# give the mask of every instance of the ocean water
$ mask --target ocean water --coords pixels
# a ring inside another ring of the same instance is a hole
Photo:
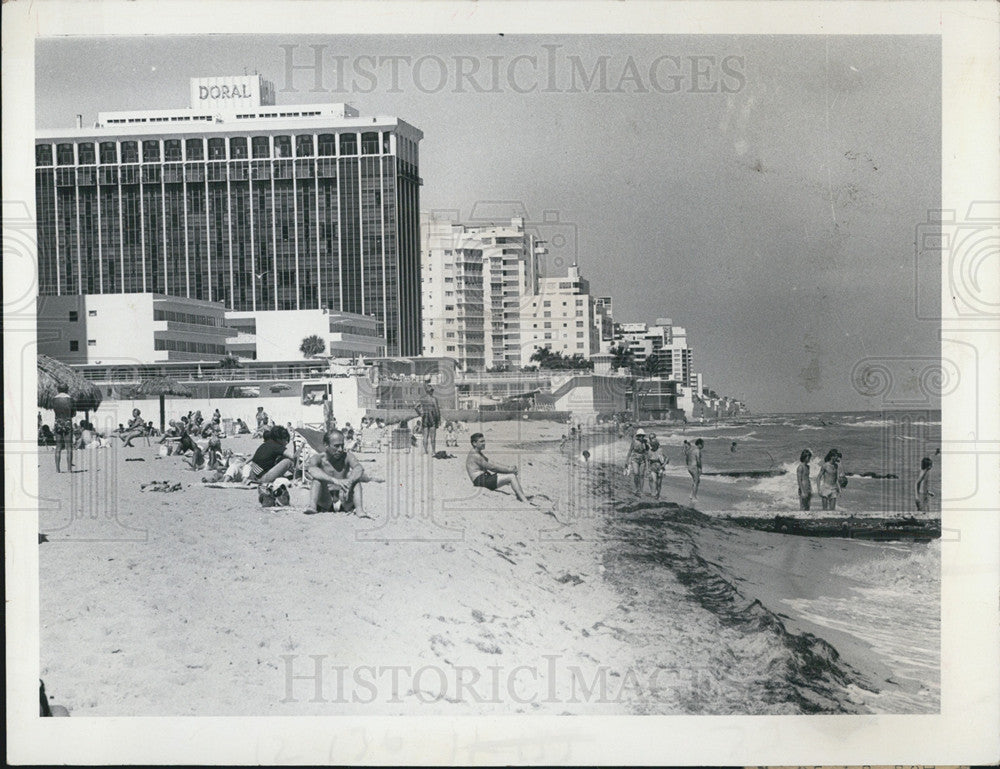
[[[853,412],[760,415],[718,424],[674,425],[646,425],[647,431],[654,431],[671,462],[666,471],[673,475],[687,475],[683,465],[683,441],[701,438],[706,443],[702,455],[705,478],[728,484],[746,492],[746,498],[736,506],[739,513],[768,515],[798,509],[796,469],[801,451],[808,448],[813,454],[811,476],[815,482],[827,451],[837,447],[843,456],[841,465],[849,480],[838,501],[838,509],[848,514],[915,514],[913,491],[923,457],[930,457],[935,465],[931,472],[932,489],[939,495],[941,485],[939,472],[941,439],[940,410],[927,411]],[[932,499],[932,511],[939,515],[939,496]],[[821,507],[814,490],[813,509]]]
[[[621,623],[635,640],[643,666],[683,671],[660,696],[635,703],[636,712],[725,714],[748,713],[934,713],[940,709],[940,543],[880,542],[808,538],[742,529],[718,517],[686,509],[672,502],[633,497],[621,472],[620,444],[613,449],[602,435],[582,441],[596,461],[592,480],[609,501],[604,523],[606,580],[622,594]],[[706,442],[702,460],[707,478],[746,498],[736,506],[740,514],[774,515],[775,511],[797,510],[795,468],[803,447],[814,452],[813,478],[827,449],[839,448],[849,480],[837,507],[845,514],[896,515],[913,513],[912,489],[923,456],[936,459],[940,441],[940,412],[767,415],[721,424],[643,426],[656,433],[669,459],[668,474],[684,474],[682,441],[700,437]],[[797,553],[798,563],[784,570],[782,557]],[[939,478],[932,476],[935,491],[940,488]]]

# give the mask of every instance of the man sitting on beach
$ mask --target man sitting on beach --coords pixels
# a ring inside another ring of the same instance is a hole
[[[129,423],[128,427],[128,431],[124,434],[119,435],[123,442],[124,446],[132,447],[132,439],[143,436],[146,431],[146,422],[141,416],[140,410],[136,408],[132,412],[132,418]]]
[[[519,501],[524,502],[528,501],[519,481],[518,476],[519,468],[515,466],[509,468],[494,464],[483,454],[486,444],[485,436],[481,433],[474,433],[470,439],[472,447],[466,459],[466,470],[474,486],[486,488],[495,491],[504,486],[510,485]]]
[[[311,481],[310,507],[305,510],[305,514],[315,514],[321,512],[354,512],[361,517],[368,517],[363,506],[362,492],[360,484],[364,475],[364,470],[359,461],[345,449],[345,436],[340,430],[331,430],[323,436],[324,451],[311,456],[305,466],[305,474]]]

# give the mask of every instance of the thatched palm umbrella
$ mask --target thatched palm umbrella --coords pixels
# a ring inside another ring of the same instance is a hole
[[[38,408],[51,409],[52,398],[57,394],[59,384],[65,384],[68,388],[68,393],[73,399],[76,411],[83,411],[89,421],[89,410],[97,410],[103,398],[101,390],[71,367],[46,355],[38,354],[37,359],[38,389]]]
[[[160,408],[160,429],[161,433],[165,431],[165,395],[189,397],[193,394],[190,388],[168,377],[155,377],[143,381],[135,390],[136,394],[141,396],[152,395],[158,395]]]

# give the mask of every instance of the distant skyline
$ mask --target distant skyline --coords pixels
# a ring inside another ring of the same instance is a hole
[[[880,405],[856,392],[849,377],[857,361],[870,357],[927,359],[939,357],[939,324],[915,317],[915,230],[940,203],[941,145],[940,43],[931,37],[466,35],[462,36],[225,36],[38,40],[36,47],[36,127],[72,127],[76,113],[92,125],[98,111],[186,107],[189,77],[259,72],[275,83],[278,104],[348,101],[365,114],[393,114],[421,129],[421,208],[498,219],[523,211],[552,245],[547,268],[554,273],[576,258],[595,295],[613,295],[616,322],[652,322],[663,316],[684,327],[707,387],[745,401],[754,412],[858,410]],[[920,285],[921,294],[936,296],[935,285]]]

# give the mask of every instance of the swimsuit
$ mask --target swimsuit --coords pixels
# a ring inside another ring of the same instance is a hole
[[[55,444],[58,449],[66,449],[72,444],[73,428],[71,419],[65,418],[58,418],[55,420],[53,432],[55,436]]]
[[[473,480],[473,486],[483,487],[492,490],[497,490],[497,485],[498,475],[489,471],[484,471]]]

